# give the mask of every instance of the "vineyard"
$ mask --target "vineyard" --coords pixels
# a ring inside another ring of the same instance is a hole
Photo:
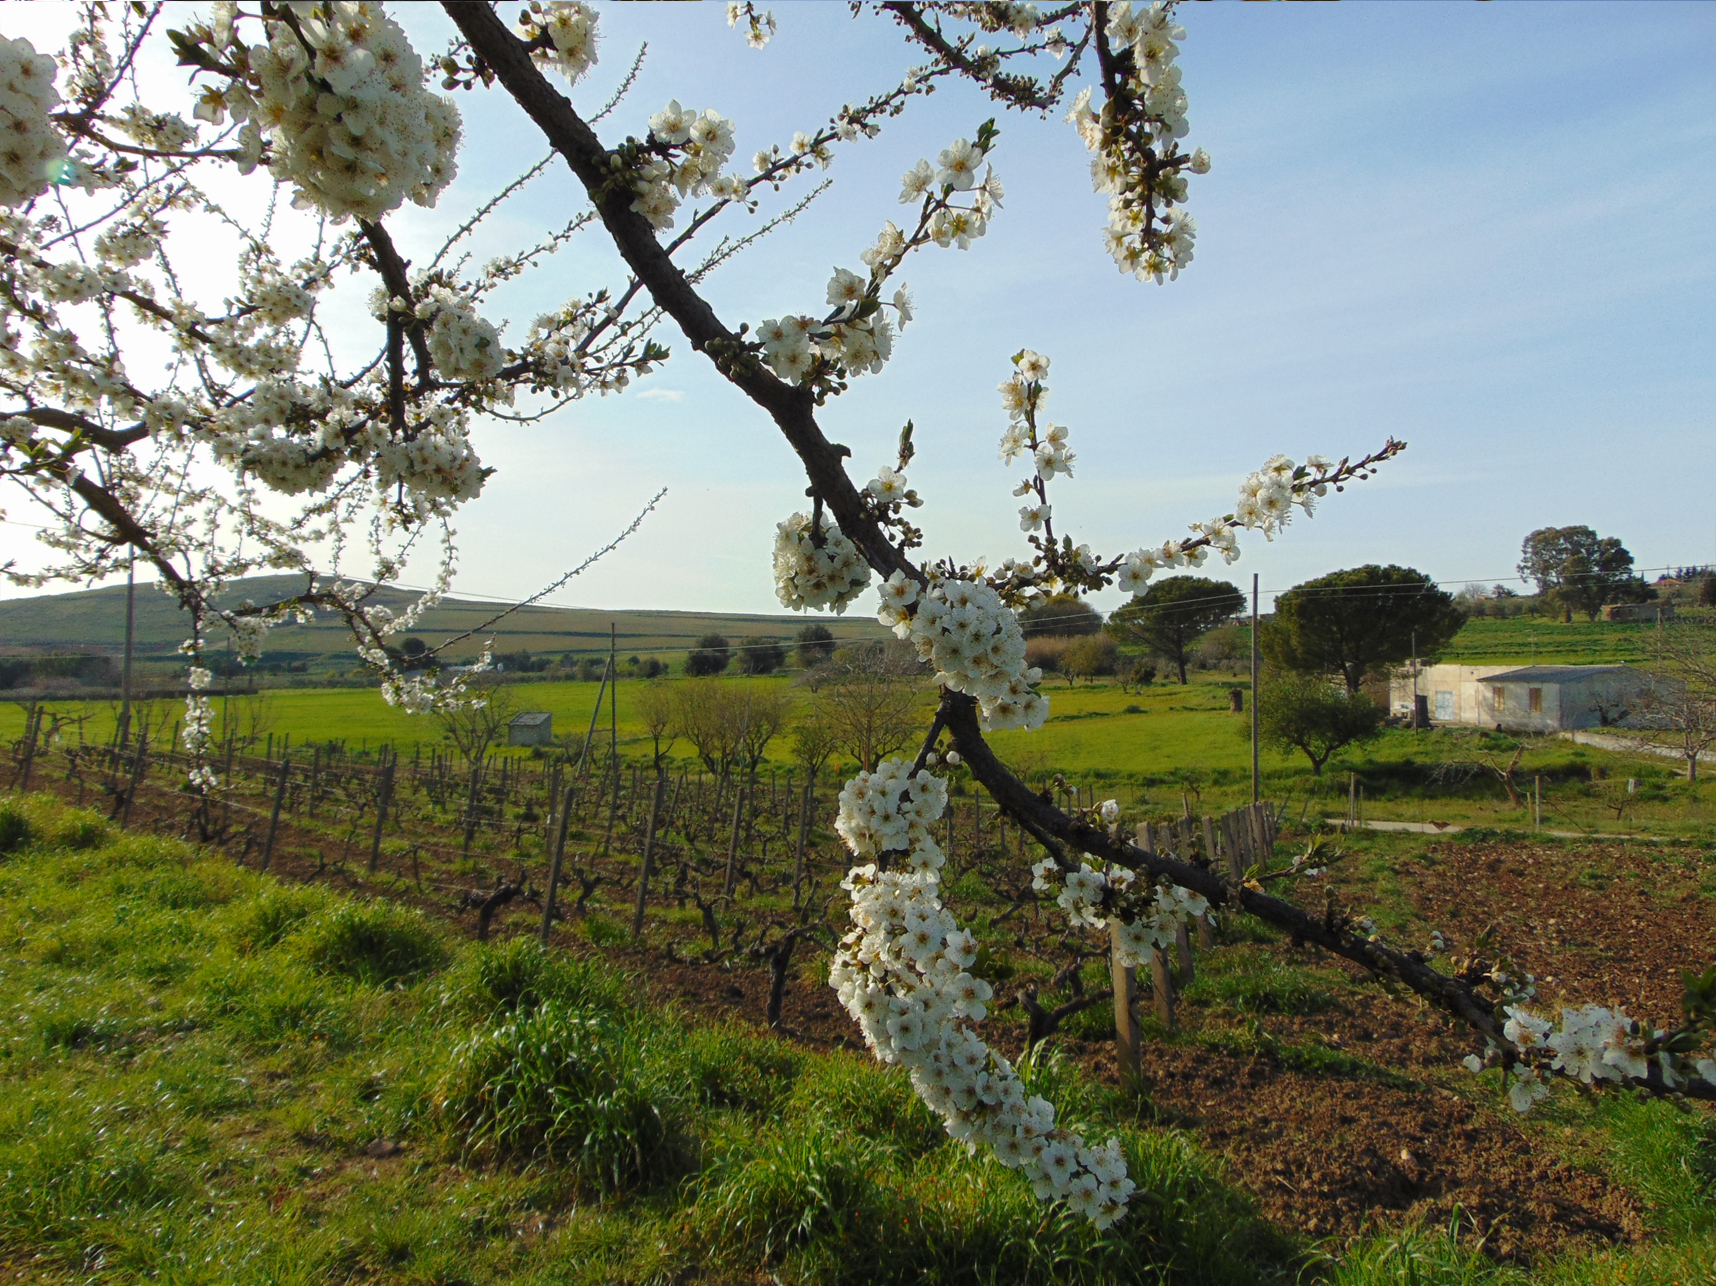
[[[188,763],[164,730],[142,719],[128,743],[84,744],[43,711],[14,745],[10,785],[91,808],[130,830],[186,840],[265,877],[414,906],[476,946],[543,942],[555,958],[600,960],[638,980],[652,1012],[683,1011],[719,1030],[771,1031],[782,1049],[867,1057],[824,981],[829,948],[845,929],[841,880],[850,859],[832,831],[838,775],[756,761],[721,772],[619,755],[614,741],[464,759],[452,750],[242,738],[235,727],[215,763],[224,785],[205,801],[185,788]],[[1382,994],[1351,970],[1311,956],[1244,918],[1203,923],[1136,983],[1111,972],[1104,944],[1074,935],[1030,887],[1035,844],[949,767],[952,788],[944,833],[948,904],[984,945],[976,970],[995,990],[991,1039],[1015,1057],[1038,1045],[1104,1095],[1105,1111],[1174,1131],[1224,1156],[1233,1180],[1266,1219],[1317,1245],[1347,1244],[1386,1218],[1455,1228],[1437,1253],[1527,1264],[1593,1244],[1646,1243],[1661,1225],[1649,1182],[1602,1172],[1601,1139],[1624,1161],[1661,1133],[1663,1108],[1624,1113],[1572,1104],[1526,1128],[1457,1069],[1467,1042],[1451,1025]],[[1714,887],[1695,849],[1594,850],[1508,838],[1436,845],[1399,835],[1314,836],[1276,806],[1205,815],[1183,806],[1127,817],[1141,844],[1278,881],[1310,853],[1333,864],[1332,892],[1372,909],[1389,931],[1475,935],[1495,923],[1543,975],[1580,994],[1616,966],[1600,944],[1624,937],[1633,897],[1652,907],[1665,932],[1613,978],[1634,1012],[1667,1012],[1675,1002],[1662,983],[1709,938]],[[1101,803],[1092,785],[1044,769],[1031,780],[1068,809]],[[1142,1100],[1113,1089],[1128,1044],[1142,1048]],[[1138,989],[1139,1028],[1117,1028],[1116,987]],[[1524,910],[1552,887],[1566,932]],[[1563,1152],[1574,1120],[1600,1142],[1585,1156]],[[1703,1147],[1699,1113],[1673,1147]],[[1330,1165],[1329,1140],[1349,1154]]]

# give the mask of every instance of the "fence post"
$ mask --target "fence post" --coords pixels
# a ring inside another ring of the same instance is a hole
[[[290,762],[289,758],[282,758],[270,819],[259,870],[266,872],[269,868],[281,811],[287,786]]]
[[[652,796],[651,810],[647,825],[642,865],[639,877],[637,898],[632,927],[632,937],[634,941],[641,937],[644,924],[648,883],[652,870],[657,824],[665,783],[665,775],[658,769]]]
[[[793,888],[794,892],[793,904],[795,911],[801,907],[801,889],[807,839],[814,799],[813,790],[814,772],[808,770],[802,796],[795,859]]]
[[[32,705],[27,712],[25,743],[23,749],[23,761],[20,772],[20,791],[27,791],[29,786],[41,716],[40,707]]]
[[[394,783],[395,761],[390,758],[382,772],[377,804],[377,813],[368,868],[371,874],[376,872],[386,819]]]
[[[139,735],[133,757],[132,770],[122,810],[120,822],[122,827],[128,826],[130,813],[136,796],[137,790],[144,773],[146,761],[147,732]],[[32,738],[32,752],[34,743]]]
[[[1118,1070],[1123,1088],[1136,1092],[1141,1074],[1141,1035],[1136,1014],[1136,968],[1121,964],[1120,929],[1119,923],[1111,923],[1111,972]]]
[[[1156,1017],[1166,1030],[1173,1030],[1175,1025],[1175,1002],[1173,984],[1169,971],[1167,956],[1163,950],[1157,949],[1152,953],[1151,968]]]
[[[462,854],[468,856],[473,842],[476,826],[480,784],[483,762],[482,757],[477,757],[472,760],[471,774],[464,827]]]
[[[1223,814],[1220,820],[1223,840],[1230,875],[1236,883],[1243,880],[1246,867],[1243,854],[1241,850],[1239,832],[1233,813]]]
[[[570,812],[573,806],[576,790],[576,778],[566,787],[560,802],[559,813],[554,823],[548,885],[545,897],[541,930],[541,941],[544,946],[548,945],[557,890],[561,871],[563,850]]]
[[[744,810],[745,792],[741,786],[736,792],[729,850],[722,893],[731,898],[735,881],[737,858]]]

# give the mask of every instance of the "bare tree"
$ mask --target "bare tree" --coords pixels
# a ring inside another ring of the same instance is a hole
[[[873,770],[883,758],[905,747],[922,734],[926,706],[921,669],[912,650],[895,643],[855,645],[840,651],[830,663],[811,672],[809,683],[836,746],[866,770]]]
[[[719,683],[677,683],[671,690],[670,727],[676,736],[682,736],[691,743],[698,757],[710,771],[725,779],[730,773],[740,753],[740,726],[732,711],[734,690],[731,685]]]
[[[786,726],[793,709],[793,700],[790,690],[777,685],[747,684],[735,690],[731,705],[732,715],[737,725],[735,731],[740,760],[746,765],[753,787],[758,769],[768,747]]]
[[[652,743],[652,761],[659,772],[665,755],[677,738],[674,696],[665,683],[658,679],[643,685],[636,699],[636,707]]]
[[[442,730],[444,738],[452,743],[468,764],[482,759],[492,745],[503,737],[505,728],[516,711],[516,700],[510,687],[490,672],[474,676],[468,686],[475,699],[457,707],[436,710],[434,716]]]
[[[1637,700],[1641,717],[1651,725],[1674,732],[1686,764],[1689,780],[1697,781],[1699,757],[1716,739],[1716,628],[1703,621],[1685,621],[1666,625],[1655,632],[1654,656],[1649,667],[1649,684]]]

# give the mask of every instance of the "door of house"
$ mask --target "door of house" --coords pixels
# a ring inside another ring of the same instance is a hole
[[[1454,701],[1454,692],[1450,690],[1436,690],[1434,696],[1435,718],[1440,721],[1451,721],[1455,718]]]

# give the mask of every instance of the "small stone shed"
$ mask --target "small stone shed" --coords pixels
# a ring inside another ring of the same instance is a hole
[[[1649,675],[1626,665],[1577,666],[1573,665],[1485,666],[1431,665],[1419,671],[1416,691],[1427,699],[1432,724],[1460,724],[1523,732],[1548,732],[1622,725],[1640,726],[1641,698],[1650,687]],[[1410,716],[1414,682],[1408,670],[1397,674],[1391,683],[1390,706],[1395,712]]]
[[[509,721],[507,729],[507,744],[512,747],[549,746],[553,744],[552,715],[548,712],[524,712],[515,716]]]

